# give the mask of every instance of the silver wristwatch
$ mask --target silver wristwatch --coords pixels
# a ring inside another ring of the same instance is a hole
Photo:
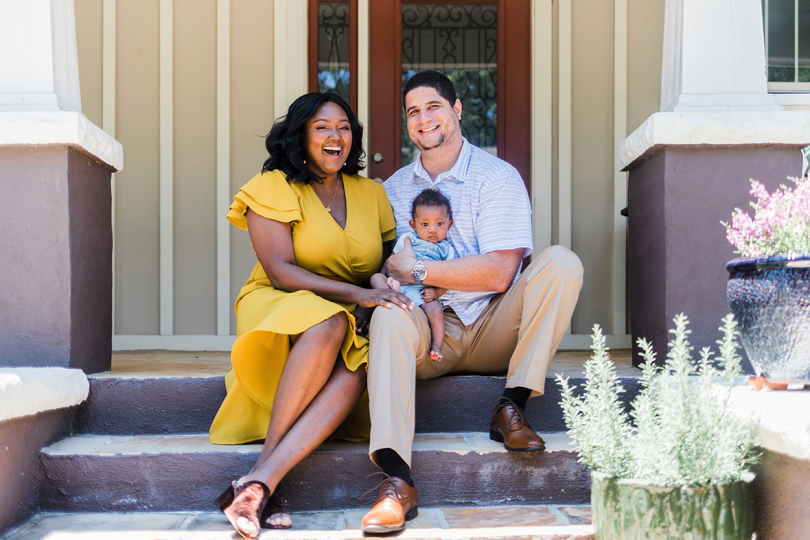
[[[415,283],[421,285],[426,277],[426,269],[422,260],[417,260],[417,261],[411,272],[413,277],[414,277]]]

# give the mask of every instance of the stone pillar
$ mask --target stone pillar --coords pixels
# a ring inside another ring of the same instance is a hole
[[[749,209],[750,177],[763,182],[770,191],[786,181],[787,176],[800,176],[802,159],[799,149],[810,144],[810,113],[782,111],[767,92],[760,0],[667,0],[662,82],[662,112],[653,114],[618,147],[618,167],[628,171],[628,218],[627,283],[635,365],[640,362],[636,341],[640,336],[651,340],[663,362],[673,317],[682,311],[690,318],[694,351],[709,346],[716,350],[720,320],[729,310],[726,300],[726,261],[736,257],[719,221],[729,221],[734,207]]]
[[[111,357],[112,277],[111,173],[123,168],[122,146],[85,118],[81,111],[73,0],[0,0],[0,123],[0,254],[0,366],[57,366],[82,368],[86,373],[109,370]]]

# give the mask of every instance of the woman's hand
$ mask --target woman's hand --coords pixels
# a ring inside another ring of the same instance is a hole
[[[375,308],[371,307],[364,307],[358,306],[355,310],[354,314],[355,320],[355,334],[362,336],[367,336],[371,317]]]
[[[407,310],[412,310],[415,304],[405,295],[399,292],[388,289],[375,289],[361,289],[355,302],[362,307],[372,307],[381,306],[389,309],[395,305]]]

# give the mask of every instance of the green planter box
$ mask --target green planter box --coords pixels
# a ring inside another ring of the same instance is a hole
[[[655,486],[632,480],[618,480],[596,472],[591,473],[591,487],[592,517],[597,540],[751,540],[753,532],[753,477],[748,481],[722,485],[669,487]]]

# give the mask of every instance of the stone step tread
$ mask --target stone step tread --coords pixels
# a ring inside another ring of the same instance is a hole
[[[418,517],[408,523],[398,538],[455,540],[468,538],[483,539],[593,539],[593,532],[589,506],[500,506],[457,508],[420,508]],[[232,540],[236,535],[224,515],[217,513],[200,512],[196,513],[41,513],[5,536],[6,540],[38,540],[62,538],[81,538],[85,540],[106,540],[113,537],[122,540]],[[357,539],[365,537],[358,527],[366,509],[353,509],[321,512],[292,513],[294,528],[285,531],[263,530],[259,538],[304,539]]]
[[[78,435],[66,438],[46,448],[42,452],[49,457],[84,455],[103,456],[128,455],[194,454],[213,454],[232,453],[243,454],[260,453],[261,444],[227,445],[210,444],[208,434],[174,434],[172,435],[136,435],[132,436],[110,435]],[[508,453],[502,444],[491,440],[488,433],[472,432],[460,433],[417,433],[414,437],[413,452],[451,452],[461,455],[472,453],[482,454],[499,453]],[[546,445],[546,453],[563,452],[572,452],[571,439],[565,432],[541,433]],[[324,443],[315,452],[343,453],[367,453],[369,444],[336,441]]]

